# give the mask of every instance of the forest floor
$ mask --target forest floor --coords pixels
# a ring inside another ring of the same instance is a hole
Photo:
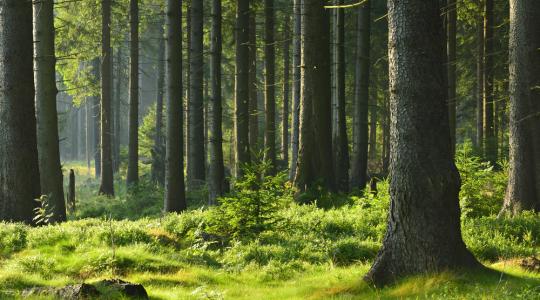
[[[25,288],[46,286],[58,287],[83,282],[91,283],[102,279],[117,278],[144,285],[151,299],[431,299],[540,299],[540,273],[526,270],[520,266],[521,259],[540,254],[540,215],[528,213],[513,219],[498,219],[493,215],[464,218],[462,222],[464,240],[469,248],[484,264],[496,272],[450,273],[412,277],[383,289],[375,289],[362,281],[362,276],[367,272],[380,244],[384,232],[388,198],[384,181],[378,196],[350,197],[350,203],[331,208],[290,203],[274,212],[280,221],[256,235],[244,231],[225,240],[215,235],[223,230],[213,209],[198,209],[197,195],[190,195],[192,210],[184,214],[160,216],[161,190],[150,188],[144,183],[140,190],[126,192],[122,182],[118,181],[116,198],[111,199],[95,196],[96,182],[81,164],[73,164],[65,167],[76,169],[79,181],[77,188],[79,199],[77,211],[66,223],[33,228],[20,224],[0,223],[0,299],[18,299]]]

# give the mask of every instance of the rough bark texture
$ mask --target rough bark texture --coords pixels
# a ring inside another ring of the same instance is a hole
[[[98,193],[109,196],[114,196],[114,187],[112,161],[112,154],[111,112],[111,56],[112,56],[110,35],[111,31],[110,25],[111,23],[111,0],[102,0],[102,40],[101,73],[101,172],[101,185]]]
[[[494,4],[493,0],[485,0],[484,33],[485,42],[484,55],[484,89],[483,93],[484,97],[484,120],[483,124],[484,128],[484,153],[487,160],[494,166],[497,162],[497,143],[495,133],[494,102],[494,61],[493,57],[494,53],[494,38],[493,33],[495,24],[494,23]]]
[[[484,74],[484,46],[483,13],[484,9],[483,0],[478,0],[478,5],[479,13],[478,11],[477,30],[477,51],[476,58],[477,60],[476,89],[476,146],[480,153],[480,155],[483,155],[484,141],[483,126],[484,126],[483,116],[484,112],[483,103]]]
[[[165,189],[164,212],[181,212],[187,208],[185,195],[184,179],[183,133],[182,78],[182,36],[181,29],[182,1],[176,0],[167,0],[166,23],[166,75],[167,97],[167,135],[165,169]]]
[[[138,0],[130,0],[130,63],[129,86],[129,134],[128,157],[127,184],[130,185],[135,184],[139,181],[138,154],[138,149],[139,141],[138,137],[139,121],[139,13]]]
[[[249,31],[249,143],[253,161],[259,150],[259,120],[258,97],[257,65],[257,37],[255,16],[256,2],[252,0],[251,9]]]
[[[345,83],[345,22],[344,9],[337,9],[335,27],[336,42],[335,47],[336,51],[335,55],[336,59],[335,71],[336,93],[337,119],[335,123],[337,126],[335,135],[333,139],[333,145],[335,180],[337,189],[341,192],[348,192],[349,188],[349,155],[346,118],[346,106]],[[343,0],[338,0],[336,4],[343,5]]]
[[[190,53],[189,61],[190,67],[190,74],[189,85],[190,93],[188,111],[189,111],[188,152],[188,158],[187,179],[188,189],[195,189],[205,182],[205,172],[204,121],[203,80],[203,1],[192,1],[190,9],[191,18]]]
[[[221,77],[222,41],[222,7],[221,0],[212,0],[212,7],[211,47],[211,104],[211,129],[209,135],[209,152],[210,156],[209,175],[209,204],[216,204],[216,198],[222,195],[226,189],[226,185],[224,171],[222,136],[222,100]]]
[[[0,3],[0,220],[32,223],[35,201],[40,195],[40,182],[36,130],[36,123],[34,97],[32,23],[32,1],[7,0]]]
[[[264,48],[265,58],[265,135],[264,143],[265,159],[269,161],[271,165],[270,173],[274,173],[276,164],[276,122],[275,118],[276,110],[275,87],[275,50],[274,29],[275,21],[274,0],[264,0],[265,24],[265,44]]]
[[[249,18],[250,14],[249,5],[249,1],[245,0],[237,0],[236,25],[236,69],[235,92],[235,134],[236,138],[235,151],[235,172],[237,177],[242,177],[242,166],[250,162],[249,127],[249,26]]]
[[[376,285],[384,285],[407,275],[421,274],[461,268],[481,266],[466,248],[461,236],[458,194],[460,189],[460,178],[451,153],[446,96],[445,67],[439,62],[444,61],[444,37],[438,1],[411,0],[407,1],[390,0],[388,4],[389,12],[389,52],[391,107],[390,193],[391,201],[387,230],[379,253],[365,279]]]
[[[509,73],[510,107],[510,134],[509,177],[504,204],[501,214],[513,215],[525,210],[540,210],[540,193],[537,182],[540,175],[538,164],[540,157],[536,155],[539,151],[537,141],[539,116],[534,114],[538,109],[539,94],[535,88],[539,85],[538,65],[540,58],[540,44],[537,36],[540,23],[540,2],[533,0],[511,0],[510,5],[510,36],[509,41],[510,57]]]
[[[370,1],[358,8],[356,45],[357,49],[356,56],[356,70],[354,114],[354,131],[355,136],[353,139],[356,143],[353,149],[351,175],[351,187],[361,190],[364,189],[367,183],[368,143],[368,121],[369,99],[370,51],[370,38],[371,32],[370,9]]]
[[[59,148],[58,119],[57,115],[56,98],[57,92],[55,67],[56,63],[54,43],[55,39],[53,4],[53,0],[42,0],[34,3],[34,71],[37,113],[37,130],[41,194],[48,195],[51,202],[54,207],[52,221],[61,222],[66,220],[66,212],[63,185],[63,177],[61,166]]]
[[[291,155],[289,177],[290,181],[294,179],[296,172],[299,144],[299,121],[300,117],[301,75],[301,66],[300,68],[301,60],[301,10],[302,0],[294,0],[293,7],[294,12],[293,19],[293,47],[292,70],[292,117],[291,140]]]
[[[155,123],[156,131],[154,139],[152,170],[152,177],[153,181],[159,183],[160,185],[164,185],[164,165],[165,145],[163,135],[163,113],[164,107],[163,103],[164,97],[165,66],[165,44],[163,23],[160,23],[158,31],[159,35],[158,37],[159,43],[158,64],[156,88],[156,125]],[[160,20],[163,22],[164,19]]]
[[[290,16],[285,16],[284,30],[283,37],[284,42],[283,47],[283,90],[282,123],[281,146],[282,158],[284,166],[288,166],[289,156],[289,124],[290,114],[289,110],[290,102],[290,24]]]
[[[297,169],[294,183],[300,193],[321,187],[331,191],[335,191],[335,184],[333,176],[332,155],[331,114],[330,57],[329,43],[330,39],[330,31],[328,11],[324,7],[326,0],[304,0],[302,12],[302,30],[303,34],[302,45],[302,55],[300,125],[299,148]]]
[[[446,0],[446,20],[447,42],[447,66],[448,94],[448,100],[449,122],[452,151],[455,154],[456,134],[456,109],[457,105],[456,90],[456,33],[457,9],[456,0]]]

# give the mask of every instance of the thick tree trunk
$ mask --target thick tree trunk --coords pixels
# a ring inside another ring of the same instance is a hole
[[[446,0],[446,12],[447,50],[447,69],[448,91],[448,101],[449,121],[452,153],[455,153],[456,137],[456,110],[457,106],[456,89],[456,35],[457,9],[456,0]]]
[[[452,158],[446,101],[446,87],[444,63],[444,37],[438,1],[412,0],[408,1],[390,0],[388,4],[390,85],[391,101],[391,135],[392,141],[390,164],[391,173],[390,186],[391,203],[387,231],[377,258],[365,279],[376,285],[387,284],[407,275],[422,274],[461,268],[481,266],[466,248],[461,236],[459,199],[460,177]]]
[[[139,13],[138,0],[130,0],[130,53],[129,100],[129,135],[128,158],[127,183],[129,185],[137,184],[139,179],[138,156],[138,148],[139,142],[138,138],[139,118]]]
[[[483,100],[484,78],[484,30],[483,21],[484,9],[483,0],[478,0],[478,6],[479,12],[477,23],[477,58],[476,91],[476,146],[479,151],[480,155],[483,156],[484,150],[484,134],[483,130],[484,124],[483,116],[484,112]]]
[[[222,195],[226,189],[224,170],[222,138],[222,110],[221,77],[222,39],[222,7],[221,0],[212,0],[212,7],[211,47],[211,102],[211,128],[209,136],[209,152],[210,156],[209,177],[209,204],[213,206],[216,202],[216,198]]]
[[[237,0],[236,25],[236,69],[235,92],[235,133],[236,137],[235,160],[235,172],[237,177],[243,176],[242,167],[250,161],[249,128],[249,26],[250,13],[248,0]]]
[[[153,181],[159,183],[160,185],[164,185],[164,166],[165,146],[163,136],[163,113],[164,107],[163,103],[164,95],[165,69],[165,53],[164,24],[160,22],[158,33],[159,33],[158,64],[156,88],[156,122],[155,124],[156,132],[154,140],[152,168],[151,172]]]
[[[346,118],[345,71],[346,71],[345,60],[345,20],[344,9],[339,8],[336,12],[335,34],[336,36],[335,54],[336,60],[335,71],[336,97],[337,119],[335,123],[337,125],[336,132],[333,141],[334,167],[335,180],[338,191],[343,192],[348,192],[349,188],[349,155]],[[343,0],[338,0],[336,4],[343,5]]]
[[[540,44],[537,35],[540,22],[540,2],[533,0],[511,0],[510,5],[510,36],[509,40],[510,58],[509,73],[510,109],[510,131],[509,177],[505,199],[501,214],[515,215],[524,210],[535,210],[540,211],[540,200],[538,188],[539,173],[538,162],[540,158],[537,154],[539,150],[537,141],[538,132],[539,116],[534,114],[538,108],[539,93],[534,88],[539,85],[538,65],[540,58]]]
[[[335,191],[335,185],[333,176],[332,153],[331,118],[330,55],[329,47],[330,37],[330,31],[328,11],[324,7],[326,0],[303,0],[302,21],[303,38],[302,43],[301,104],[299,148],[297,169],[294,183],[300,193],[321,187],[331,191]]]
[[[494,166],[497,162],[497,145],[495,133],[494,102],[494,61],[493,57],[494,53],[494,38],[493,33],[495,24],[494,23],[494,4],[493,0],[485,0],[484,33],[485,42],[484,55],[484,89],[483,93],[484,97],[484,138],[485,158]]]
[[[370,27],[371,22],[370,17],[370,1],[358,8],[356,45],[357,49],[356,62],[355,102],[354,109],[354,128],[355,138],[353,139],[356,143],[352,157],[351,183],[352,187],[363,191],[367,183],[368,145],[368,122],[369,100],[370,53],[371,28]]]
[[[114,196],[114,187],[112,161],[111,128],[111,58],[112,54],[111,49],[110,31],[111,17],[111,0],[102,0],[102,39],[101,84],[101,172],[101,185],[98,193],[109,196]]]
[[[283,51],[283,90],[282,95],[283,95],[282,118],[281,148],[283,164],[284,166],[288,166],[289,158],[289,121],[290,115],[289,111],[290,101],[290,24],[290,18],[287,14],[284,18],[285,18],[283,39],[284,40]]]
[[[203,1],[192,1],[190,9],[191,18],[190,53],[189,63],[190,65],[190,78],[189,85],[190,92],[188,112],[189,110],[189,124],[188,141],[189,139],[187,178],[188,189],[197,189],[197,187],[204,183],[206,172],[205,168],[204,131],[204,121],[203,80]]]
[[[274,0],[264,0],[265,24],[265,45],[264,47],[265,59],[265,135],[264,144],[265,158],[271,165],[271,170],[268,171],[272,174],[275,173],[276,159],[276,122],[275,117],[276,111],[275,88],[275,53],[274,26],[275,21]]]
[[[164,212],[179,212],[184,211],[187,207],[185,196],[184,180],[183,132],[182,81],[182,36],[181,29],[182,1],[178,0],[167,0],[166,25],[166,70],[167,100],[167,134],[165,168],[165,189]]]
[[[57,89],[55,67],[56,63],[54,42],[55,40],[53,0],[43,0],[34,3],[34,55],[35,59],[34,66],[35,92],[37,111],[37,129],[41,193],[49,196],[50,202],[54,207],[52,221],[61,222],[66,220],[66,212],[63,185],[63,176],[61,168],[59,145],[58,122],[56,102]]]
[[[32,9],[32,1],[6,0],[0,4],[0,125],[1,132],[0,137],[0,220],[33,223],[33,209],[36,205],[35,199],[40,197],[40,181],[36,129],[35,100],[33,68]]]
[[[251,5],[251,12],[249,20],[250,23],[249,28],[249,115],[249,140],[252,160],[255,160],[259,150],[259,119],[258,96],[257,64],[257,37],[255,16],[256,2],[252,0]]]
[[[289,177],[290,181],[294,179],[296,173],[297,161],[298,157],[299,139],[300,100],[301,92],[300,88],[301,86],[301,33],[301,12],[302,0],[294,0],[293,7],[293,40],[292,79],[292,98],[293,102],[292,107],[291,154]]]

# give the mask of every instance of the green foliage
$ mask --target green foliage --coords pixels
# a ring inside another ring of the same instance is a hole
[[[457,149],[456,156],[456,164],[461,174],[462,184],[460,195],[460,204],[463,218],[495,215],[500,211],[503,202],[507,179],[506,170],[500,171],[495,170],[489,163],[483,162],[478,157],[473,155],[473,149],[470,141],[463,144]]]
[[[34,209],[34,216],[33,221],[38,225],[45,225],[50,223],[52,217],[54,216],[53,212],[54,210],[54,206],[49,203],[50,198],[46,195],[43,195],[39,198],[34,201],[38,202],[38,206]]]

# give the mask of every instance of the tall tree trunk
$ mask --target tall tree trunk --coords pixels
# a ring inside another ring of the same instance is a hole
[[[377,153],[378,149],[377,140],[377,130],[378,108],[378,101],[377,97],[378,93],[377,88],[377,82],[372,80],[372,87],[369,92],[370,93],[369,106],[369,140],[368,159],[372,161],[377,161]]]
[[[494,53],[494,38],[493,33],[495,24],[494,23],[494,4],[493,0],[485,0],[484,34],[485,39],[484,60],[484,125],[485,153],[486,159],[494,166],[497,162],[497,149],[495,132],[494,103],[494,61],[493,57]]]
[[[457,9],[456,0],[446,0],[446,12],[447,50],[447,69],[448,91],[448,101],[449,121],[452,153],[455,153],[456,139],[456,110],[457,106],[456,87],[456,35]]]
[[[330,55],[329,47],[330,37],[330,29],[328,12],[324,7],[326,2],[322,0],[303,0],[302,27],[303,32],[302,47],[301,99],[300,118],[300,130],[298,160],[296,175],[294,182],[300,193],[321,187],[331,191],[335,191],[335,184],[333,176],[332,153],[331,118]]]
[[[335,33],[336,37],[336,66],[335,70],[337,117],[337,127],[333,142],[334,166],[336,186],[339,192],[349,192],[349,156],[346,117],[345,73],[346,71],[345,60],[345,20],[344,9],[340,8],[336,12],[337,16],[335,25],[336,31]],[[343,0],[336,1],[339,5],[343,4]],[[367,119],[366,126],[367,128]]]
[[[235,132],[236,138],[235,161],[235,172],[237,177],[243,176],[242,167],[250,161],[249,128],[249,26],[250,11],[248,0],[237,0],[236,25],[236,69],[235,92]]]
[[[185,29],[186,33],[186,44],[185,55],[186,57],[184,65],[185,65],[185,80],[186,84],[182,87],[185,88],[185,100],[183,104],[184,117],[183,121],[185,125],[183,134],[184,146],[184,157],[186,165],[184,169],[189,170],[190,168],[191,160],[189,156],[189,145],[190,141],[189,137],[190,127],[190,121],[189,123],[190,113],[189,111],[190,107],[191,91],[190,87],[191,77],[191,34],[191,26],[192,26],[190,9],[190,1],[186,1],[186,25]],[[188,184],[187,189],[191,188]]]
[[[483,100],[484,78],[484,27],[483,23],[484,7],[483,0],[478,0],[478,8],[477,33],[477,58],[476,90],[476,142],[476,146],[479,151],[481,156],[483,156],[484,150],[484,131],[483,133],[484,122],[483,118],[484,112]]]
[[[111,0],[102,0],[102,41],[101,74],[101,172],[101,185],[98,193],[109,196],[114,196],[114,187],[112,161],[111,132],[111,58],[112,54],[111,49],[110,31],[111,19]]]
[[[161,21],[158,27],[159,40],[158,57],[158,64],[156,88],[156,124],[155,122],[156,133],[154,139],[152,170],[152,180],[162,185],[164,184],[164,162],[165,148],[163,136],[163,113],[164,107],[163,103],[164,95],[165,71],[165,52],[164,25]]]
[[[354,127],[355,139],[356,143],[352,157],[351,183],[353,188],[361,190],[365,188],[367,181],[368,147],[368,121],[369,99],[370,54],[371,29],[370,26],[371,22],[370,17],[370,1],[358,8],[357,17],[357,36],[356,45],[357,49],[356,60],[356,80],[355,84]]]
[[[2,134],[0,134],[0,220],[33,223],[33,209],[36,205],[34,200],[40,197],[40,180],[36,131],[35,99],[33,69],[32,9],[32,1],[7,0],[2,2],[0,11],[0,126]]]
[[[365,279],[376,285],[388,284],[404,276],[446,271],[452,269],[481,266],[466,248],[461,236],[459,198],[460,178],[451,153],[450,136],[446,103],[446,89],[444,60],[444,34],[440,17],[440,7],[437,1],[414,0],[408,1],[390,0],[388,4],[391,111],[391,166],[390,192],[391,202],[387,231],[377,257]]]
[[[255,14],[257,1],[251,1],[251,12],[249,20],[249,94],[249,138],[250,148],[253,160],[256,159],[256,156],[259,150],[259,119],[258,96],[257,66],[257,32]]]
[[[538,111],[539,92],[534,89],[540,82],[538,73],[540,58],[540,39],[537,35],[540,22],[540,2],[533,0],[510,0],[510,36],[509,40],[510,56],[509,74],[510,106],[510,150],[509,177],[504,204],[500,215],[514,215],[524,210],[535,210],[540,211],[540,194],[538,182],[540,175],[538,166],[540,158],[538,154],[538,134],[539,116],[533,113]]]
[[[190,53],[189,63],[190,65],[190,78],[189,85],[190,93],[188,110],[189,112],[189,125],[188,138],[189,142],[188,153],[188,160],[187,179],[188,189],[195,189],[205,181],[205,172],[204,141],[203,88],[203,1],[192,1],[190,9],[191,18]]]
[[[129,135],[128,158],[127,183],[129,185],[137,184],[139,179],[138,156],[138,148],[139,142],[138,138],[139,118],[139,13],[138,0],[130,0],[130,73],[129,80],[130,92],[129,97],[130,101],[129,116]]]
[[[268,171],[272,174],[275,173],[276,159],[276,123],[275,116],[276,112],[275,89],[275,50],[274,29],[275,21],[274,0],[264,0],[265,24],[265,46],[264,44],[265,59],[265,137],[264,141],[265,158],[271,165],[271,170]]]
[[[166,25],[166,70],[167,100],[167,132],[165,170],[165,189],[164,212],[180,212],[187,209],[187,205],[185,196],[184,177],[183,135],[182,78],[182,34],[181,30],[182,10],[182,0],[167,0]]]
[[[216,202],[216,198],[222,195],[226,189],[226,185],[224,171],[222,136],[222,105],[221,82],[222,36],[222,7],[221,0],[212,0],[212,7],[211,47],[211,95],[211,128],[209,136],[209,152],[210,156],[209,175],[209,204],[213,206]]]
[[[302,0],[294,0],[293,7],[293,53],[292,66],[293,64],[292,75],[293,79],[292,86],[292,98],[293,102],[292,107],[292,123],[291,146],[291,159],[290,164],[289,179],[293,180],[295,176],[297,164],[299,144],[300,111],[301,81],[301,36],[302,32],[301,27],[301,20]]]
[[[284,40],[283,51],[283,91],[282,93],[283,97],[282,120],[281,150],[282,154],[283,165],[288,167],[289,157],[289,119],[290,115],[289,111],[290,93],[290,24],[290,16],[286,15],[285,17],[283,40]]]
[[[117,68],[116,73],[116,81],[114,107],[113,111],[114,113],[114,133],[113,154],[114,166],[113,166],[115,174],[119,171],[121,162],[120,159],[121,132],[121,98],[122,76],[122,62],[121,64],[122,56],[122,49],[120,45],[117,50],[116,61]]]

